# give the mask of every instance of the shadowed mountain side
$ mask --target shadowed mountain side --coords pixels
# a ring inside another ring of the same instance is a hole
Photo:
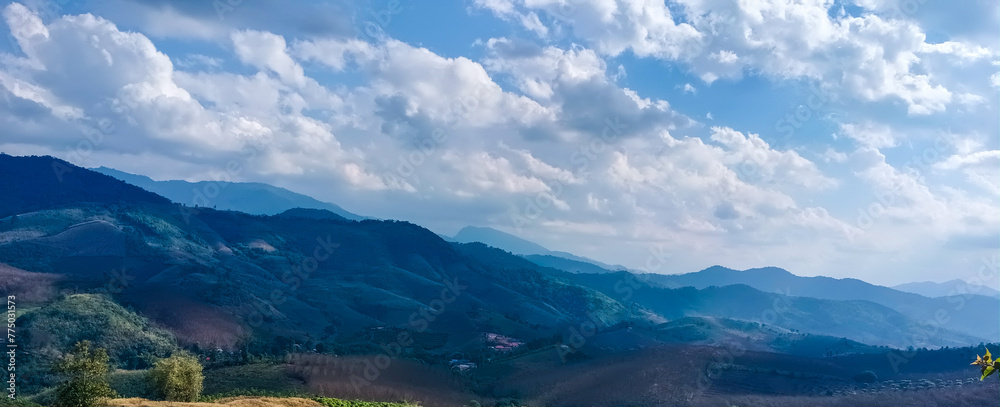
[[[669,288],[692,287],[701,289],[715,286],[719,287],[738,284],[744,284],[766,292],[778,293],[790,296],[849,301],[854,300],[869,301],[886,306],[920,323],[942,326],[946,329],[971,335],[992,338],[1000,337],[1000,327],[995,324],[981,324],[985,320],[1000,320],[1000,299],[980,295],[962,294],[939,298],[930,298],[881,286],[850,278],[840,279],[825,277],[800,277],[780,268],[770,267],[739,271],[718,266],[714,266],[698,272],[675,275],[644,274],[639,277],[658,286]]]
[[[106,175],[80,168],[62,160],[47,156],[42,157],[30,156],[20,157],[0,153],[0,218],[44,208],[53,208],[68,204],[93,203],[100,204],[123,203],[127,202],[138,204],[147,203],[160,204],[169,202],[166,198]]]

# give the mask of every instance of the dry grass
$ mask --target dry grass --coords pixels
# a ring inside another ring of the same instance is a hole
[[[56,284],[62,277],[54,274],[40,273],[26,271],[0,262],[0,292],[12,294],[16,294],[18,307],[22,307],[26,304],[36,304],[45,302],[51,300],[56,295]]]
[[[213,403],[152,401],[140,398],[116,399],[108,400],[105,405],[107,407],[218,407],[222,406],[239,407],[323,407],[317,402],[312,400],[301,398],[246,397],[235,397],[231,398],[221,399]]]
[[[429,366],[415,361],[402,359],[391,359],[385,369],[378,369],[374,364],[384,362],[380,357],[376,362],[378,355],[356,356],[298,355],[291,357],[289,367],[291,375],[302,379],[310,392],[329,397],[386,402],[406,402],[438,407],[464,406],[470,399],[479,399],[464,387],[462,380],[446,368],[437,366]]]

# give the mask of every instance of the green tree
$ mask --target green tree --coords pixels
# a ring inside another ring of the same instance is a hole
[[[174,353],[171,357],[159,360],[154,365],[150,372],[150,378],[159,396],[168,401],[175,401],[190,402],[197,401],[203,388],[203,367],[194,355]]]
[[[69,376],[67,380],[56,389],[56,407],[94,407],[101,399],[117,397],[108,382],[109,358],[106,350],[102,348],[91,349],[91,342],[83,341],[76,344],[71,352],[55,364],[53,369],[56,374]]]

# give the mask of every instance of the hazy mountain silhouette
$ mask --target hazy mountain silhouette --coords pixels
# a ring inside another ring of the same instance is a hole
[[[180,180],[157,181],[145,176],[128,173],[105,167],[91,169],[161,195],[175,202],[190,206],[201,206],[224,210],[233,210],[251,214],[274,215],[295,208],[324,209],[350,220],[360,220],[365,218],[347,211],[336,204],[320,201],[311,197],[267,184],[261,183],[212,181],[191,182]]]
[[[450,241],[463,243],[478,242],[504,250],[508,251],[514,254],[529,257],[533,261],[544,266],[557,268],[565,271],[582,272],[603,272],[600,270],[625,270],[624,266],[607,264],[599,261],[561,251],[552,251],[538,244],[504,232],[488,227],[481,227],[467,226],[459,231]],[[578,263],[587,263],[598,268],[584,266]],[[582,267],[589,271],[573,271]]]
[[[549,254],[551,251],[540,245],[507,233],[488,227],[484,227],[466,226],[457,233],[453,238],[456,242],[463,243],[479,242],[491,246],[519,255]]]
[[[800,277],[776,266],[739,271],[719,266],[714,266],[701,271],[676,275],[644,274],[642,278],[666,288],[693,287],[701,289],[716,286],[720,287],[738,284],[746,285],[764,291],[792,296],[836,300],[865,300],[884,305],[921,322],[935,321],[946,328],[972,335],[994,337],[1000,336],[1000,328],[995,324],[982,324],[984,320],[1000,320],[1000,298],[968,294],[953,298],[931,298],[865,282],[861,280],[849,278],[840,279],[827,277]]]
[[[946,328],[936,328],[924,343],[913,344],[914,332],[929,332],[922,320],[914,319],[889,307],[866,300],[834,300],[781,294],[759,290],[745,284],[711,285],[700,289],[689,286],[674,288],[659,287],[642,280],[648,275],[636,275],[626,272],[598,274],[558,274],[563,278],[595,289],[630,306],[639,306],[669,320],[692,316],[716,316],[758,322],[815,334],[846,338],[867,344],[900,347],[911,346],[922,347],[967,345],[979,341],[989,341],[982,335],[967,334]]]
[[[623,268],[618,268],[614,270],[609,269],[590,262],[575,260],[561,256],[546,254],[534,254],[522,256],[531,261],[539,265],[573,273],[606,273],[625,269]]]
[[[957,295],[974,294],[997,298],[1000,298],[1000,291],[984,285],[973,285],[963,280],[957,279],[939,283],[927,281],[925,282],[914,282],[897,285],[891,288],[901,291],[913,293],[929,297],[943,297]]]

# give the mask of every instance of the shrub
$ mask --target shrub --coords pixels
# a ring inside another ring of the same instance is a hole
[[[95,407],[101,399],[117,397],[115,393],[110,387],[107,378],[109,367],[109,357],[105,349],[101,348],[91,350],[89,341],[83,341],[76,344],[73,350],[61,360],[54,365],[54,372],[63,375],[68,375],[69,379],[57,388],[56,407]]]
[[[194,356],[183,354],[175,354],[170,357],[156,361],[149,374],[154,387],[159,396],[168,401],[179,401],[190,402],[197,401],[203,388],[203,378],[202,366]]]
[[[16,399],[2,398],[0,401],[0,407],[44,407],[39,404],[32,401],[21,399]]]
[[[158,396],[149,378],[149,374],[148,370],[119,370],[110,373],[108,377],[109,383],[111,387],[117,394],[121,398],[135,398],[154,399]]]

